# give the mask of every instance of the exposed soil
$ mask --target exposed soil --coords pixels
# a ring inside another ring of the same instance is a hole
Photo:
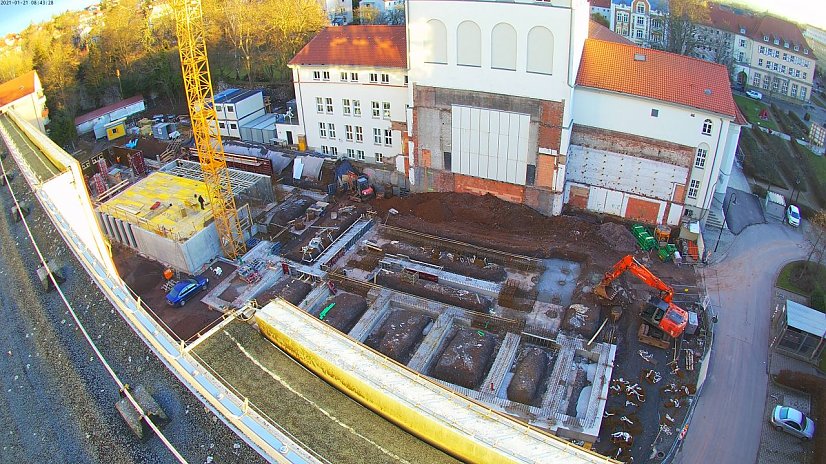
[[[419,279],[415,284],[402,278],[400,273],[388,273],[382,272],[377,275],[376,283],[383,286],[399,291],[448,304],[468,309],[472,311],[483,313],[488,313],[492,305],[490,300],[475,293],[462,290],[432,282]]]
[[[368,306],[366,301],[362,296],[343,292],[339,292],[335,297],[325,303],[325,307],[331,303],[335,303],[335,306],[328,311],[323,320],[341,332],[348,333],[355,325],[367,309]]]
[[[393,241],[381,247],[387,253],[405,255],[415,260],[441,266],[447,271],[468,276],[473,278],[490,281],[501,282],[506,278],[506,272],[502,266],[492,263],[486,265],[482,259],[476,259],[474,264],[468,263],[460,256],[431,247],[418,246],[398,241]]]
[[[472,389],[477,389],[491,365],[494,350],[497,344],[497,338],[491,333],[463,328],[457,331],[441,355],[429,374],[441,380]]]
[[[528,347],[522,351],[517,359],[513,377],[507,389],[507,395],[509,400],[529,405],[534,405],[541,386],[547,373],[549,364],[549,358],[545,351],[537,347]]]
[[[261,302],[266,302],[275,298],[279,297],[297,306],[309,293],[312,289],[311,285],[300,280],[291,277],[280,280],[262,295]]]
[[[414,349],[424,337],[423,331],[428,324],[432,322],[432,318],[425,314],[410,310],[398,310],[391,313],[385,320],[379,329],[375,331],[366,339],[365,344],[375,349],[401,363],[406,364],[411,358],[414,353]]]

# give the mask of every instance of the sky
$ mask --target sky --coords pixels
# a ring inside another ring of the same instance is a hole
[[[0,37],[12,32],[19,32],[26,28],[30,23],[39,23],[50,19],[54,16],[68,10],[80,10],[90,5],[99,3],[99,0],[11,0],[11,3],[20,3],[15,5],[0,4]]]
[[[0,5],[0,36],[4,36],[10,32],[18,32],[26,28],[30,23],[48,20],[53,16],[67,10],[77,10],[99,2],[99,0],[16,0],[22,5]],[[757,11],[767,11],[803,23],[808,23],[826,30],[826,10],[823,0],[736,0],[737,3],[746,5]],[[722,0],[727,3],[735,2],[735,0]],[[47,3],[52,2],[52,6],[39,3]]]

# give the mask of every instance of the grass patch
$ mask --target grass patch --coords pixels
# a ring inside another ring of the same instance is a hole
[[[756,128],[743,128],[741,132],[739,144],[744,153],[744,173],[749,176],[761,181],[787,189],[787,184],[781,175],[778,167],[791,164],[782,157],[788,157],[788,147],[777,150],[776,146],[778,142],[784,144],[784,140],[764,133]]]
[[[772,118],[771,112],[768,120],[763,120],[758,117],[763,108],[767,108],[767,105],[744,96],[734,95],[735,102],[751,124],[758,126],[768,128],[773,130],[777,130],[778,126]]]
[[[781,270],[777,279],[776,286],[791,292],[811,298],[815,294],[826,291],[826,266],[813,262],[808,264],[807,271],[803,272],[806,262],[804,261],[795,261],[784,266]],[[810,303],[811,307],[819,306]]]
[[[774,117],[779,127],[779,130],[789,135],[794,139],[804,138],[806,135],[805,126],[802,125],[802,120],[800,126],[796,122],[801,120],[791,113],[786,113],[773,104],[771,107],[771,113]]]

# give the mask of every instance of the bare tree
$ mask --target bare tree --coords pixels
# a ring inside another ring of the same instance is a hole
[[[692,54],[700,41],[698,34],[698,24],[706,23],[708,19],[708,6],[706,0],[671,0],[665,18],[665,22],[667,33],[667,39],[666,50],[672,52],[684,55]]]

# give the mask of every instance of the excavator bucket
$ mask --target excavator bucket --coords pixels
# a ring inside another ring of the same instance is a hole
[[[618,290],[609,284],[600,283],[594,288],[593,293],[598,296],[607,300],[612,301],[614,300],[618,293]]]

